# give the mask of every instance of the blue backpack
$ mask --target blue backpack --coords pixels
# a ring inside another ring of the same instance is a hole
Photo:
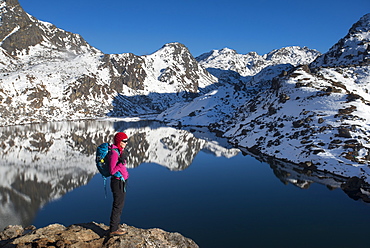
[[[97,147],[96,152],[96,166],[98,170],[104,179],[104,184],[105,190],[106,192],[106,178],[110,177],[111,176],[108,161],[108,154],[109,150],[117,152],[120,157],[120,153],[118,149],[111,149],[109,143],[103,143]],[[119,178],[123,181],[125,181],[125,180],[120,172],[116,172],[113,176]]]

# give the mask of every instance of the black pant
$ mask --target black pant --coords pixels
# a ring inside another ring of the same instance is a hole
[[[125,187],[125,182],[120,180],[113,177],[111,177],[111,182],[110,184],[113,196],[113,200],[112,209],[110,220],[110,232],[112,232],[117,231],[120,223],[120,220],[122,212],[124,206],[125,194],[126,196]]]

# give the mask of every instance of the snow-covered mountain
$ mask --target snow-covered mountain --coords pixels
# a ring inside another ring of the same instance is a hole
[[[247,54],[239,54],[234,50],[227,48],[220,50],[214,50],[208,53],[203,54],[196,58],[202,66],[212,71],[229,71],[237,72],[243,77],[253,76],[260,72],[265,68],[277,65],[281,65],[288,64],[294,66],[311,63],[318,56],[322,54],[315,50],[304,47],[293,46],[274,50],[267,54],[263,55],[259,55],[255,52],[251,52]]]
[[[215,50],[197,57],[199,64],[206,68],[211,73],[218,78],[220,83],[217,89],[211,91],[197,98],[190,102],[180,102],[164,111],[156,117],[159,120],[163,120],[174,125],[195,125],[208,126],[209,124],[216,123],[224,119],[230,119],[232,114],[236,112],[240,106],[244,105],[247,99],[253,98],[256,94],[271,87],[271,81],[283,72],[291,69],[298,65],[312,63],[320,54],[318,51],[295,46],[282,48],[261,56],[254,52],[245,55],[237,54],[235,50],[227,48],[220,50]]]
[[[158,117],[174,125],[194,125],[209,126],[212,131],[218,132],[221,136],[229,138],[236,146],[245,148],[254,154],[264,154],[276,159],[293,162],[307,168],[330,172],[346,177],[356,176],[370,183],[370,171],[369,167],[370,151],[369,134],[370,114],[370,68],[369,64],[370,42],[370,14],[367,14],[354,24],[347,35],[336,44],[326,53],[320,56],[318,52],[295,47],[287,48],[262,56],[256,54],[238,55],[233,50],[225,49],[208,53],[197,58],[199,62],[222,81],[232,82],[234,87],[221,87],[188,103],[179,104],[161,113]],[[275,54],[288,54],[279,62],[279,57]],[[258,69],[249,69],[252,64],[259,64]]]
[[[184,45],[177,43],[167,44],[153,54],[146,56],[136,56],[132,54],[107,55],[92,47],[80,36],[60,29],[49,23],[40,21],[26,13],[21,7],[17,0],[0,0],[0,120],[0,126],[22,123],[89,118],[108,115],[110,116],[158,113],[176,102],[192,99],[197,93],[210,90],[206,88],[213,85],[218,80],[202,68]]]
[[[225,132],[225,137],[229,137],[232,142],[240,146],[248,148],[251,152],[265,154],[275,158],[300,164],[305,167],[310,167],[344,176],[356,176],[370,183],[370,171],[369,167],[370,151],[369,135],[370,129],[370,98],[369,94],[370,86],[370,65],[369,61],[370,53],[370,14],[366,14],[351,28],[347,36],[342,39],[327,52],[319,57],[308,66],[299,66],[273,79],[269,88],[261,92],[249,100],[235,112],[231,120],[225,120],[216,128]]]

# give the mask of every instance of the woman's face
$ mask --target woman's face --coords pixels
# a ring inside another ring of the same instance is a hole
[[[127,143],[128,140],[122,140],[120,143],[121,148],[124,149],[126,147]]]

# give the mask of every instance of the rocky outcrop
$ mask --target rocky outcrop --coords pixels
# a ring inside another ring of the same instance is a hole
[[[54,224],[38,229],[32,226],[25,228],[18,225],[8,226],[0,234],[0,247],[8,248],[9,247],[84,247],[95,248],[102,247],[123,248],[128,247],[132,248],[137,247],[178,247],[195,248],[199,247],[194,241],[178,233],[167,232],[158,228],[148,229],[139,229],[125,224],[121,225],[121,229],[127,231],[127,234],[120,236],[110,236],[108,231],[109,227],[103,224],[93,223],[76,224],[66,227],[60,224]]]

